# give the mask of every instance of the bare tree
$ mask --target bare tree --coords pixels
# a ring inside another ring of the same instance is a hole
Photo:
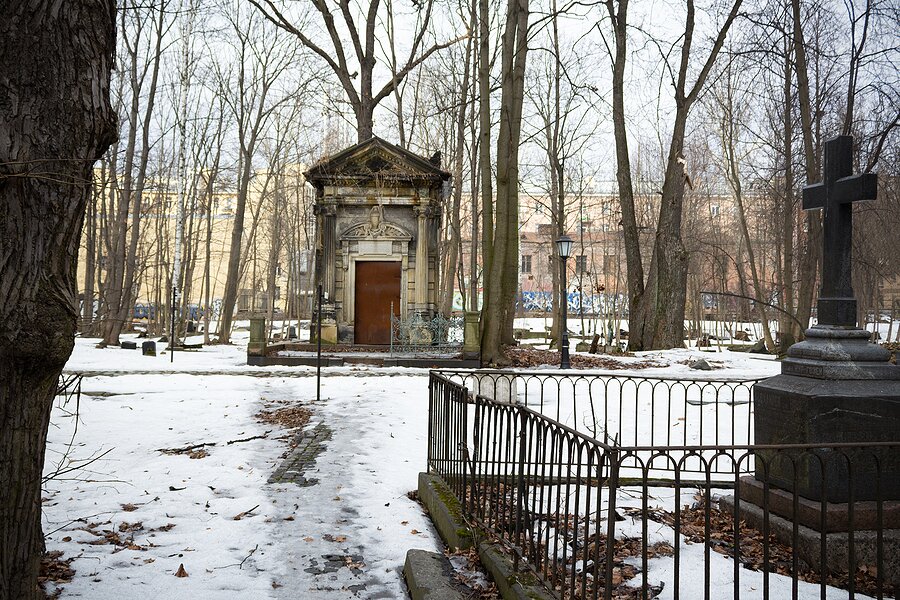
[[[288,16],[284,7],[273,0],[250,0],[272,23],[294,35],[307,48],[324,60],[337,78],[356,117],[358,141],[365,141],[373,136],[374,109],[392,93],[408,74],[434,53],[455,43],[466,36],[432,44],[426,48],[425,39],[428,32],[435,0],[426,0],[420,8],[409,54],[403,66],[394,70],[391,79],[378,88],[374,82],[374,72],[377,62],[375,51],[375,42],[381,0],[370,0],[362,6],[364,14],[354,16],[350,0],[338,0],[334,3],[347,34],[341,31],[327,0],[313,0],[312,4],[321,18],[332,47],[330,52],[305,34],[306,24],[296,24]],[[362,27],[356,24],[356,20],[361,15],[363,19]],[[352,45],[350,49],[345,48],[347,36]],[[347,58],[351,51],[353,58]]]
[[[735,0],[719,29],[692,85],[688,83],[694,51],[695,7],[693,0],[688,0],[683,32],[676,43],[680,43],[677,66],[668,63],[668,53],[664,53],[664,68],[674,89],[675,111],[666,161],[658,219],[648,273],[644,282],[644,271],[634,207],[634,194],[629,175],[623,174],[630,169],[624,117],[624,71],[627,59],[626,47],[628,32],[628,0],[609,0],[606,4],[614,35],[613,46],[607,45],[613,68],[613,114],[617,159],[617,175],[626,249],[631,309],[629,319],[629,347],[634,350],[682,347],[687,283],[688,255],[682,237],[682,224],[686,177],[686,160],[684,156],[684,144],[690,110],[704,88],[710,72],[741,7],[742,0]]]
[[[151,144],[151,128],[158,86],[163,40],[167,27],[165,16],[168,2],[159,2],[158,7],[130,6],[127,1],[119,13],[121,36],[125,53],[128,102],[129,107],[125,120],[128,131],[124,149],[124,163],[114,216],[108,227],[110,237],[107,252],[106,276],[102,307],[102,325],[103,343],[116,345],[125,324],[132,316],[134,295],[133,291],[138,243],[140,235],[143,196]],[[119,181],[119,173],[110,173],[114,181]]]
[[[504,364],[508,360],[502,353],[502,345],[513,344],[513,324],[518,277],[519,154],[526,60],[528,47],[528,0],[509,0],[502,42],[500,119],[497,142],[496,217],[490,256],[485,255],[484,260],[490,264],[484,287],[484,305],[481,315],[481,363],[488,365]]]
[[[740,92],[736,90],[736,80],[739,73],[747,73],[736,60],[731,60],[724,68],[711,95],[716,119],[722,156],[719,165],[725,179],[732,192],[736,206],[737,222],[742,241],[742,247],[746,253],[753,288],[754,308],[760,321],[766,346],[770,352],[775,352],[775,344],[772,336],[766,311],[768,299],[763,288],[754,241],[751,236],[748,224],[748,211],[745,205],[744,180],[742,165],[745,161],[748,153],[743,142],[744,132],[748,116],[746,101],[737,97]],[[737,264],[738,273],[742,275],[742,264]]]
[[[237,190],[226,281],[218,332],[219,343],[229,343],[240,277],[245,217],[255,154],[260,137],[277,107],[291,98],[291,93],[280,94],[274,86],[292,65],[297,56],[296,48],[278,37],[250,14],[243,14],[238,6],[228,16],[231,30],[234,36],[235,64],[230,69],[218,64],[217,73],[220,90],[236,123],[239,151]]]

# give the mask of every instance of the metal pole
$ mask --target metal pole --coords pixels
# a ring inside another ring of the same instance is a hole
[[[562,264],[562,315],[561,352],[560,369],[570,369],[569,348],[569,343],[567,327],[567,308],[568,300],[566,276],[566,265],[567,257],[562,257],[561,266]]]
[[[168,346],[168,349],[170,357],[170,363],[174,363],[174,355],[176,318],[176,314],[177,290],[177,285],[173,282],[172,291],[171,314],[171,322]]]
[[[317,300],[318,307],[317,314],[317,363],[316,382],[317,391],[316,399],[318,403],[320,401],[321,379],[321,363],[322,341],[321,337],[322,331],[322,304],[323,288],[321,282],[317,288],[318,299]]]

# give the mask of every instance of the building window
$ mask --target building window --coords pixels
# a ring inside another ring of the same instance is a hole
[[[587,255],[577,255],[576,258],[576,273],[587,273]]]
[[[521,255],[521,274],[530,274],[532,271],[532,255]]]
[[[607,275],[611,274],[613,275],[617,272],[617,267],[618,257],[614,255],[604,255],[604,271]]]
[[[712,217],[717,217],[719,216],[720,208],[718,204],[714,204],[710,205],[710,212]]]
[[[586,219],[579,222],[579,233],[585,233],[590,231],[592,227],[592,221]]]

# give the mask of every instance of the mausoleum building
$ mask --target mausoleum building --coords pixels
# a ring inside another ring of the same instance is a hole
[[[390,343],[391,313],[405,319],[416,313],[427,319],[436,313],[439,270],[438,246],[442,201],[449,192],[450,174],[440,168],[440,153],[426,159],[377,137],[373,137],[316,163],[305,174],[308,182],[315,187],[316,239],[316,281],[323,289],[322,342],[380,345]]]

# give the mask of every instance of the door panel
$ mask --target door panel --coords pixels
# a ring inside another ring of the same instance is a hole
[[[390,314],[392,302],[395,316],[400,314],[401,269],[402,263],[398,261],[356,261],[355,266],[355,288],[354,297],[355,307],[354,340],[356,344],[386,345],[390,343]]]

